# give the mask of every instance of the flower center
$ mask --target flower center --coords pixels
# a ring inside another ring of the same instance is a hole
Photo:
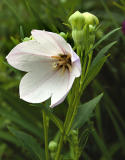
[[[55,62],[53,64],[53,68],[58,70],[61,69],[62,69],[62,72],[65,72],[65,70],[69,70],[71,73],[72,66],[71,68],[72,64],[71,59],[71,55],[70,54],[64,55],[60,54],[59,56],[53,56],[51,57],[55,59]]]

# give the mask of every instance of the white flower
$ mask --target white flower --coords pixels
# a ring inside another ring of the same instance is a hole
[[[17,69],[27,72],[22,79],[19,86],[20,98],[24,100],[25,101],[32,103],[40,103],[50,98],[51,98],[51,106],[49,107],[53,107],[59,104],[64,100],[68,93],[71,88],[74,81],[75,77],[79,77],[81,73],[81,67],[80,60],[76,53],[75,53],[71,47],[62,37],[55,33],[45,31],[37,30],[33,30],[31,33],[34,39],[19,44],[14,48],[11,51],[6,58],[7,58],[8,63]]]

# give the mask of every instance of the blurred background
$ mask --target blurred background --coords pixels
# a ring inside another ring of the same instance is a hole
[[[19,141],[12,135],[8,129],[8,126],[12,126],[29,134],[36,138],[41,145],[44,153],[44,142],[42,124],[42,115],[39,107],[34,107],[29,104],[24,102],[19,99],[18,88],[21,77],[24,73],[16,70],[8,65],[5,58],[9,51],[25,37],[29,37],[31,29],[38,29],[50,31],[58,33],[63,32],[67,33],[67,41],[73,44],[71,37],[71,30],[68,24],[68,17],[77,10],[81,12],[90,12],[94,14],[99,18],[101,26],[96,35],[96,41],[97,41],[108,32],[118,27],[122,27],[122,24],[125,19],[125,0],[52,0],[0,0],[0,160],[30,160],[32,155],[29,154],[25,149],[21,147]],[[83,102],[85,102],[102,92],[104,92],[104,96],[100,103],[97,106],[92,119],[94,126],[94,131],[89,133],[88,134],[88,140],[86,144],[83,148],[84,149],[82,153],[81,160],[125,160],[125,36],[121,30],[120,30],[94,50],[95,54],[105,45],[113,41],[117,41],[117,44],[110,49],[110,56],[99,74],[93,82],[87,88],[81,100]],[[67,108],[62,104],[55,108],[53,112],[63,120],[64,119]],[[49,140],[52,140],[56,135],[57,127],[50,121]]]

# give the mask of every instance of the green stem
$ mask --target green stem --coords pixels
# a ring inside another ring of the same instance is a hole
[[[89,57],[89,59],[86,71],[84,79],[85,79],[89,70],[92,58],[92,52],[88,55]]]
[[[49,160],[49,155],[48,142],[48,130],[49,122],[48,118],[45,113],[46,112],[42,111],[43,115],[43,122],[44,132],[45,146],[45,152],[46,160]]]
[[[83,81],[85,74],[87,61],[87,55],[85,54],[84,60],[83,64],[81,77],[80,84],[80,90],[81,90],[83,82]]]
[[[73,87],[73,92],[71,96],[72,96],[70,101],[69,106],[66,117],[64,125],[64,128],[66,128],[70,122],[71,117],[74,109],[75,98],[78,93],[77,94],[78,89],[77,89],[79,85],[79,78],[77,78]]]
[[[68,109],[65,120],[64,124],[63,133],[61,134],[60,141],[59,142],[57,151],[55,160],[59,160],[61,151],[63,144],[64,137],[65,135],[65,131],[67,124],[68,123],[70,118],[68,117],[72,117],[69,115],[73,112],[71,112],[72,108],[71,110],[72,106],[69,106]]]
[[[59,160],[60,159],[60,155],[63,144],[63,143],[65,132],[66,125],[69,119],[71,109],[70,105],[69,107],[66,115],[66,118],[64,124],[63,133],[61,135],[60,140],[58,146],[57,152],[56,155],[55,160]]]
[[[81,77],[80,86],[80,95],[81,95],[85,88],[83,86],[85,85],[83,85],[89,71],[90,65],[91,65],[92,57],[93,52],[92,52],[88,55],[89,57],[89,58],[87,66],[85,73],[84,71],[84,75],[85,76]],[[83,66],[83,68],[86,67],[86,66]],[[87,63],[87,62],[86,61],[86,63]]]
[[[79,91],[78,93],[75,97],[73,107],[73,111],[68,125],[66,129],[66,134],[67,136],[72,126],[73,121],[77,111],[79,100],[80,102],[80,98]],[[79,94],[79,98],[78,96]]]
[[[57,152],[56,155],[55,160],[60,160],[60,155],[63,144],[64,137],[64,133],[63,133],[60,138],[60,139]]]
[[[80,56],[81,52],[81,51],[80,47],[77,47],[77,55]]]
[[[75,98],[72,104],[72,101],[69,105],[65,120],[63,130],[63,132],[60,138],[60,140],[58,146],[58,150],[57,151],[55,160],[61,160],[59,159],[60,157],[60,153],[63,145],[63,141],[65,136],[66,129],[68,125],[70,122],[70,120],[72,116],[74,103],[75,102]],[[76,80],[76,85],[78,83]],[[73,86],[76,87],[76,86],[77,85]]]
[[[84,80],[86,77],[87,73],[88,73],[92,58],[92,53],[90,53],[89,56],[88,65],[87,62],[87,55],[85,54],[84,62],[83,65],[83,69],[81,78],[80,83],[80,88],[78,94],[76,94],[74,102],[76,102],[74,105],[73,112],[68,126],[66,132],[66,134],[67,136],[72,126],[73,121],[77,112],[78,105],[80,100],[80,97],[82,93],[81,90],[82,92],[82,87]],[[86,66],[87,63],[87,68]]]

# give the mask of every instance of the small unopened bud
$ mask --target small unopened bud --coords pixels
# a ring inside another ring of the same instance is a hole
[[[54,141],[50,141],[49,146],[49,150],[52,152],[56,151],[57,147],[57,143]]]
[[[31,40],[29,37],[25,37],[23,40],[23,42]]]
[[[81,30],[83,28],[84,24],[84,18],[82,14],[83,13],[81,13],[78,11],[77,11],[69,17],[69,22],[71,25],[73,30],[76,29]]]
[[[86,12],[81,14],[83,15],[85,22],[85,24],[96,26],[100,23],[99,22],[98,18],[94,15],[90,13]]]
[[[65,39],[67,39],[67,34],[63,33],[65,32],[60,32],[59,35],[63,37]]]
[[[31,35],[30,37],[25,37],[23,40],[23,42],[31,40],[35,40],[34,39]]]

